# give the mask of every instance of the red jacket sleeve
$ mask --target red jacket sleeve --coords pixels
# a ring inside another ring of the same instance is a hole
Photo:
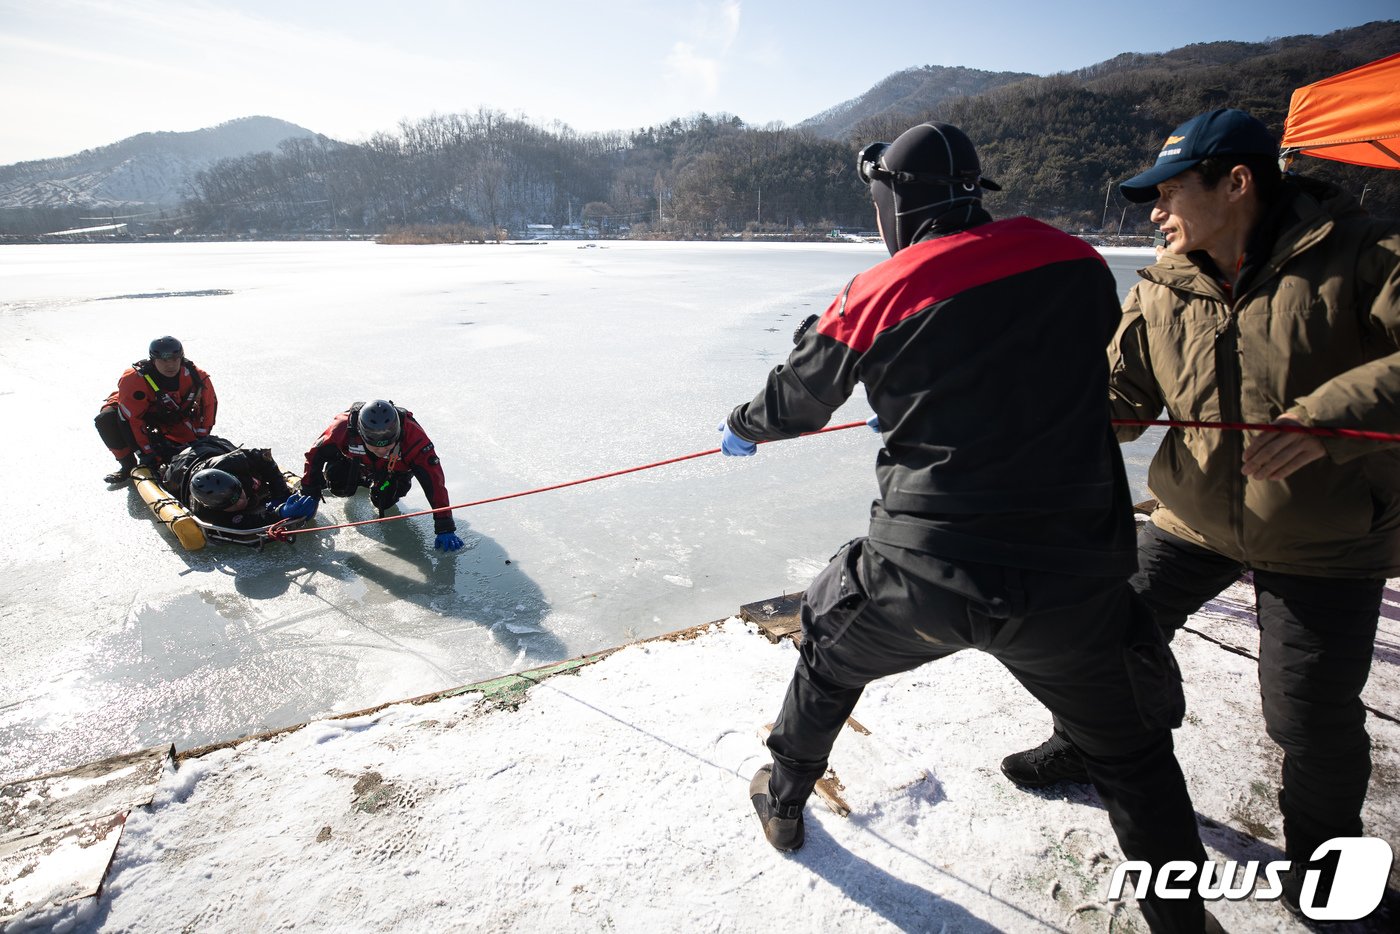
[[[347,445],[348,423],[348,413],[340,413],[324,431],[315,444],[306,453],[303,473],[300,485],[300,493],[318,497],[323,487],[323,467],[330,453],[335,450],[345,451]]]
[[[401,449],[404,462],[411,468],[414,475],[422,486],[432,508],[437,509],[450,505],[450,497],[446,486],[444,473],[432,442],[416,421],[405,419]],[[455,523],[450,510],[434,513],[435,532],[440,533],[456,530]]]
[[[203,437],[211,433],[214,426],[217,407],[217,396],[207,373],[201,369],[196,368],[203,384],[200,399],[200,418],[194,427],[196,435]]]
[[[117,391],[117,403],[123,416],[127,421],[139,449],[148,454],[153,451],[146,426],[145,415],[151,403],[151,388],[141,374],[135,368],[128,368],[120,378]]]

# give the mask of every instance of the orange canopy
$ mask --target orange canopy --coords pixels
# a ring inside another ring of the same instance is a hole
[[[1400,169],[1400,52],[1376,61],[1297,89],[1292,96],[1281,145],[1285,154],[1299,153],[1364,166]]]

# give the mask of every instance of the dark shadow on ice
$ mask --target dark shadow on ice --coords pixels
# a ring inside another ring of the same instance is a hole
[[[378,589],[389,599],[415,604],[446,620],[459,620],[485,628],[500,647],[522,658],[521,668],[567,658],[567,646],[544,628],[543,621],[550,607],[539,586],[514,563],[496,541],[475,531],[459,517],[458,534],[466,546],[454,555],[434,550],[431,518],[426,516],[339,531],[339,535],[363,535],[380,546],[362,553],[337,550],[327,538],[320,539],[324,551],[305,563],[307,568],[345,581],[355,577]],[[364,496],[345,500],[346,521],[362,521],[379,515]],[[297,547],[308,544],[303,537]]]
[[[512,561],[502,546],[458,519],[464,549],[453,554],[434,550],[433,520],[427,516],[295,537],[292,544],[269,541],[261,551],[243,546],[212,542],[198,552],[185,551],[130,486],[126,499],[131,518],[148,526],[187,566],[186,574],[211,571],[231,576],[236,593],[249,601],[273,601],[294,590],[322,598],[328,606],[362,628],[431,664],[452,684],[568,658],[568,646],[543,626],[550,606],[539,586]],[[474,627],[485,630],[498,648],[516,658],[504,667],[485,660],[467,675],[447,671],[405,644],[405,639],[432,640],[435,634]],[[346,522],[379,517],[364,495],[343,500]],[[376,606],[389,607],[403,601],[428,611],[401,627],[385,619],[402,619],[402,615],[375,612]],[[201,600],[229,620],[240,616],[237,597],[205,594]],[[372,540],[374,547],[344,550],[336,543],[353,541],[356,536]],[[364,586],[364,593],[348,600],[341,584]],[[317,578],[337,580],[337,586],[318,588]],[[314,521],[334,522],[324,514]]]
[[[805,821],[805,844],[792,858],[842,892],[850,901],[863,905],[900,931],[913,932],[918,931],[997,932],[1001,929],[971,913],[961,905],[901,878],[843,848],[816,821]],[[1036,925],[1049,932],[1061,929],[985,892],[982,888],[936,866],[924,857],[907,851],[887,840],[878,837],[892,849],[916,860],[932,871],[961,883],[1022,916],[1029,930]]]

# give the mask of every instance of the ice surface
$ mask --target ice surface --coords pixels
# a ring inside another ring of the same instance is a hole
[[[838,545],[862,531],[874,489],[875,436],[864,428],[766,446],[752,459],[707,458],[457,513],[465,550],[451,557],[434,552],[427,518],[311,536],[258,553],[226,544],[184,553],[131,490],[108,490],[99,479],[112,465],[90,422],[121,372],[156,335],[174,333],[211,377],[220,398],[217,434],[247,445],[270,446],[282,466],[300,473],[302,454],[334,414],[356,400],[387,397],[414,411],[440,451],[454,503],[515,492],[716,447],[721,419],[757,391],[767,370],[787,357],[796,324],[822,309],[852,275],[884,258],[878,246],[606,243],[588,251],[560,241],[542,246],[381,246],[364,242],[10,246],[0,251],[0,422],[20,436],[0,468],[7,495],[0,567],[0,780],[11,780],[166,741],[183,748],[465,683],[730,615],[741,604],[802,588]],[[329,501],[319,518],[339,521],[373,516],[364,499]],[[1151,441],[1125,449],[1139,499]],[[1110,255],[1124,293],[1145,256]],[[869,411],[857,396],[834,421],[863,420]],[[403,508],[427,508],[416,488]]]

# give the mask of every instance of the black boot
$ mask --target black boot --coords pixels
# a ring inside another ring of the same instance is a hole
[[[108,474],[103,479],[109,485],[123,484],[129,480],[132,471],[137,465],[137,459],[134,454],[129,454],[120,460],[118,469]]]
[[[805,837],[801,805],[782,806],[769,795],[769,779],[772,773],[772,765],[766,765],[758,770],[751,781],[750,790],[751,801],[762,826],[767,840],[775,848],[784,852],[795,851],[803,845]]]
[[[1055,733],[1038,747],[1007,756],[1001,761],[1001,769],[1004,775],[1014,783],[1024,788],[1041,788],[1063,781],[1087,783],[1090,779],[1080,754],[1068,740],[1059,733]]]

